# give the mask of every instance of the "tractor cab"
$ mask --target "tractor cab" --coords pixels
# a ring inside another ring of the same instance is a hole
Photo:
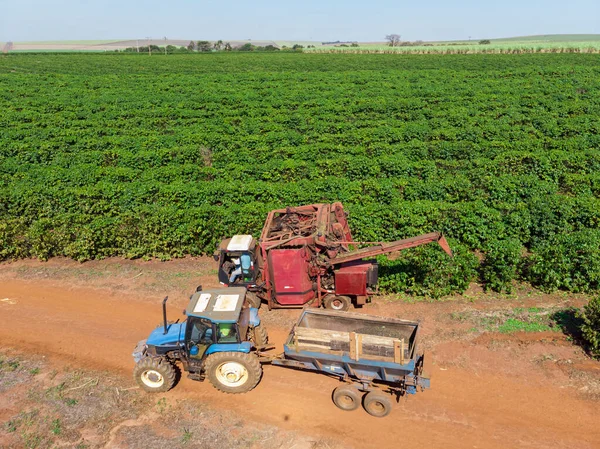
[[[257,258],[257,246],[255,241],[251,235],[236,235],[229,239],[223,240],[214,256],[219,263],[218,274],[219,281],[222,285],[229,286],[255,286],[258,273]]]
[[[231,288],[197,292],[193,294],[186,310],[187,322],[184,340],[185,351],[191,360],[200,360],[214,352],[223,350],[249,352],[252,345],[247,337],[249,328],[260,325],[256,309],[243,307],[246,291],[244,287],[235,287]]]

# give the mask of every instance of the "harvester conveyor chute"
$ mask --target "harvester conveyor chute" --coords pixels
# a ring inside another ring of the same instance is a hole
[[[441,233],[436,232],[387,243],[382,243],[353,251],[338,254],[336,257],[328,261],[329,265],[335,265],[375,256],[394,252],[435,242],[437,242],[440,246],[449,256],[453,256],[452,252],[444,236]],[[350,242],[356,244],[360,242]]]

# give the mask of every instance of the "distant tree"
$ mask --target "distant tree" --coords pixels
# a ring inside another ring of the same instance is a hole
[[[483,39],[485,40],[480,40],[479,43],[481,45],[487,45],[491,44],[491,41],[488,39]]]
[[[209,41],[198,41],[197,43],[197,47],[198,51],[203,52],[208,52],[212,51],[212,47]]]
[[[359,44],[356,42],[355,42],[351,44],[351,47],[359,47]]]
[[[232,47],[230,43],[228,42],[227,41],[224,45],[224,50],[227,51],[231,51],[232,49]]]
[[[187,46],[187,50],[191,52],[195,51],[196,45],[194,42],[195,41],[190,41],[190,42]]]
[[[9,52],[13,49],[13,42],[9,41],[4,45],[2,52],[5,54],[6,54]]]
[[[305,48],[303,46],[299,44],[295,44],[292,48],[294,50],[301,51]]]
[[[255,48],[251,43],[247,43],[237,49],[239,51],[254,51],[255,49]]]
[[[268,45],[264,47],[263,46],[264,51],[279,51],[279,48],[278,48],[273,45]]]
[[[399,46],[399,45],[401,41],[401,36],[397,34],[392,34],[384,36],[386,41],[387,41],[389,46],[394,47]]]
[[[223,46],[224,45],[222,40],[219,40],[213,43],[213,48],[217,51],[218,51],[222,50]]]

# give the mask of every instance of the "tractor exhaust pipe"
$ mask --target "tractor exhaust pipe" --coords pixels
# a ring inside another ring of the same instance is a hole
[[[166,303],[168,299],[168,296],[166,296],[163,301],[162,304],[163,312],[164,332],[163,334],[166,335],[168,332],[167,318],[166,307]]]

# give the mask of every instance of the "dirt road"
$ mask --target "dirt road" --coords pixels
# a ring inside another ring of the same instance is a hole
[[[600,429],[598,425],[599,402],[581,398],[574,389],[534,376],[526,380],[501,373],[476,371],[465,367],[433,365],[431,390],[402,400],[389,417],[382,419],[372,418],[361,410],[349,413],[338,410],[331,402],[330,392],[339,383],[324,376],[267,366],[262,381],[254,391],[243,395],[228,395],[217,392],[210,384],[184,380],[167,395],[175,397],[194,396],[216,407],[232,411],[247,418],[248,424],[257,421],[334,438],[354,448],[414,446],[433,448],[594,448],[600,448]],[[112,370],[128,377],[133,366],[131,352],[137,341],[144,338],[161,319],[159,305],[140,295],[120,295],[97,289],[61,286],[50,281],[3,280],[0,286],[0,345],[46,355],[64,364]],[[169,314],[171,318],[179,317],[186,300],[181,298],[170,303]],[[271,340],[280,346],[288,330],[281,328],[269,328]]]

